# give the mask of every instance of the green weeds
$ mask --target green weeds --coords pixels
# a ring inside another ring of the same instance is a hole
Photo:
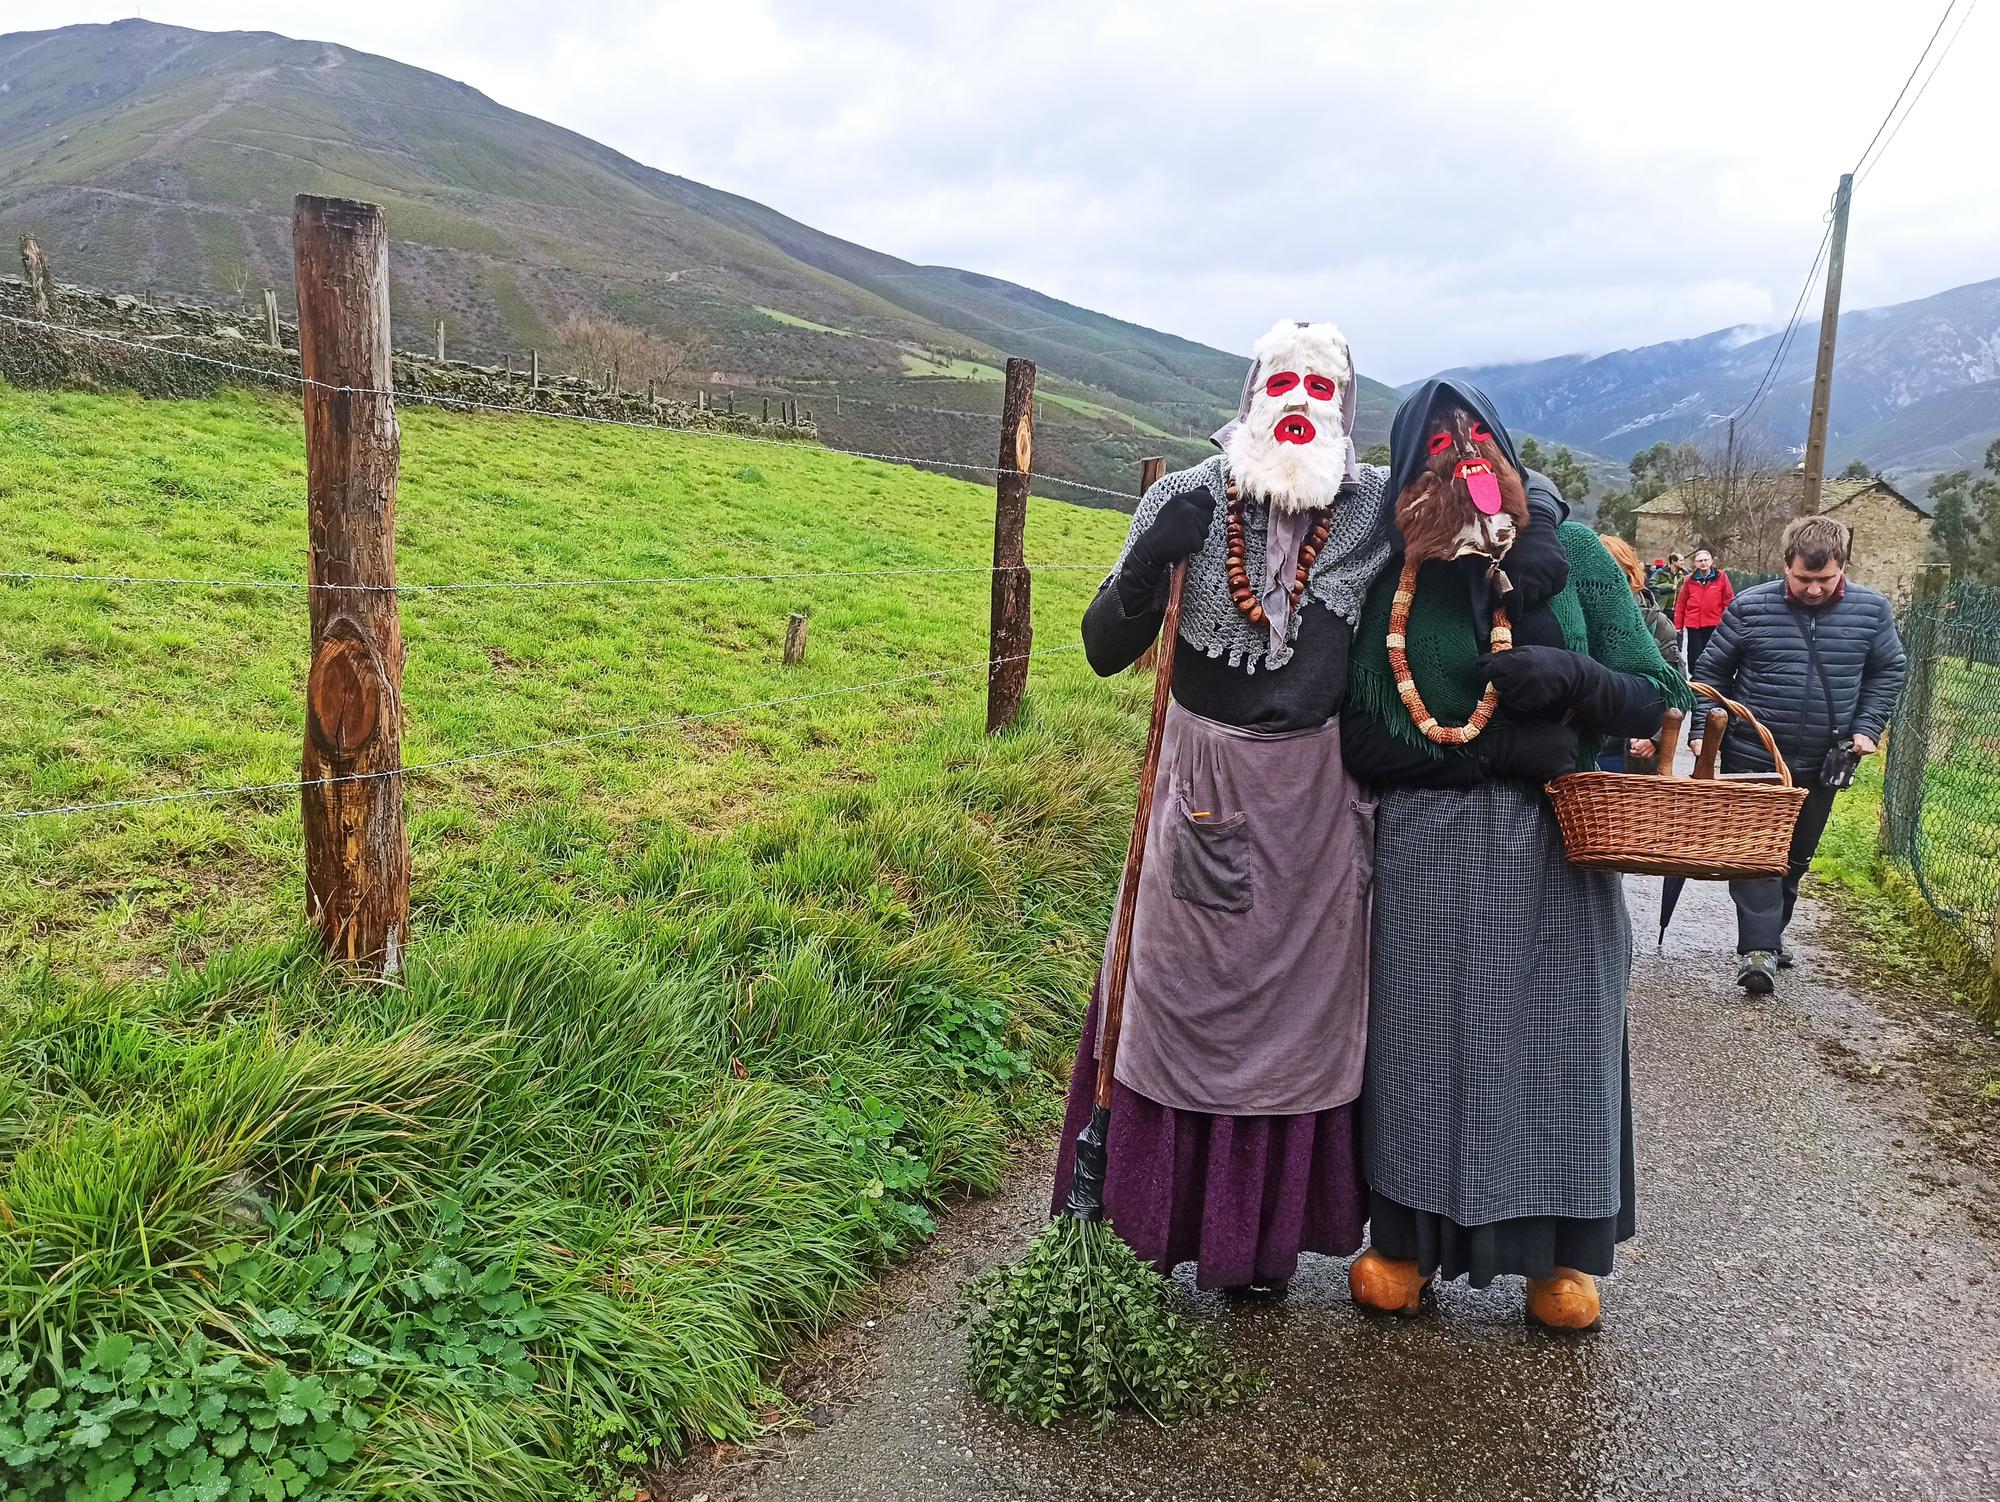
[[[322,967],[300,925],[296,800],[283,796],[8,825],[0,851],[0,1493],[25,1499],[592,1498],[695,1440],[747,1438],[770,1418],[773,1364],[842,1311],[875,1271],[927,1235],[940,1202],[997,1184],[1013,1136],[1048,1119],[1098,951],[1122,853],[1143,708],[1136,681],[1095,684],[1072,657],[1038,663],[1022,725],[999,739],[981,733],[979,674],[411,782],[417,901],[407,970],[390,985],[352,985]],[[758,450],[755,478],[726,443],[405,413],[404,577],[612,576],[966,563],[992,513],[977,487],[802,451]],[[982,658],[983,574],[741,596],[724,589],[415,596],[405,613],[412,761]],[[296,597],[277,591],[50,586],[0,585],[0,801],[7,806],[296,776],[304,628]],[[260,395],[171,404],[0,389],[0,554],[20,569],[295,578],[303,535],[296,413]],[[1110,554],[1123,519],[1037,503],[1030,544],[1067,561]],[[1068,638],[1091,576],[1037,579],[1048,631]],[[786,610],[812,605],[815,639],[807,668],[777,667]]]

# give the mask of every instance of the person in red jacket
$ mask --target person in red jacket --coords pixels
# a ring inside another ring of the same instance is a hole
[[[1713,553],[1703,548],[1694,555],[1694,569],[1683,582],[1677,594],[1674,609],[1674,627],[1686,633],[1685,659],[1691,669],[1695,666],[1724,613],[1736,594],[1727,573],[1716,568]]]

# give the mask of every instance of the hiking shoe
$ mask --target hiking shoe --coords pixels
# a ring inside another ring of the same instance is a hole
[[[1796,960],[1795,954],[1782,944],[1776,952],[1776,968],[1780,970],[1786,970],[1794,967]]]
[[[1776,968],[1775,955],[1770,951],[1754,951],[1743,955],[1736,981],[1748,995],[1770,995],[1774,991]]]

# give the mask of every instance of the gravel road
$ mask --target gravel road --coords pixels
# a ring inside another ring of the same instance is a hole
[[[1400,1322],[1363,1318],[1347,1300],[1344,1263],[1311,1257],[1283,1303],[1230,1307],[1187,1290],[1188,1303],[1272,1383],[1251,1405],[1170,1430],[1123,1418],[1105,1435],[1030,1432],[988,1411],[961,1383],[962,1338],[951,1321],[959,1284],[976,1269],[1018,1253],[1044,1215],[1046,1162],[1026,1163],[1008,1193],[948,1218],[937,1247],[887,1281],[875,1312],[840,1333],[789,1383],[809,1419],[763,1452],[704,1456],[671,1477],[665,1495],[719,1502],[940,1502],[944,1499],[1365,1499],[2000,1498],[2000,1197],[1990,1174],[2000,1115],[1973,1087],[2000,1064],[1990,1037],[1948,1006],[1855,983],[1869,963],[1827,907],[1807,899],[1796,933],[1802,961],[1771,999],[1748,1000],[1733,985],[1731,908],[1721,887],[1690,885],[1664,956],[1652,949],[1658,881],[1628,884],[1639,942],[1631,1004],[1641,1228],[1606,1285],[1604,1329],[1582,1337],[1555,1337],[1525,1325],[1519,1279],[1479,1292],[1452,1285],[1421,1317]]]

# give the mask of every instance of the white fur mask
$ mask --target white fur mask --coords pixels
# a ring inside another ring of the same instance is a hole
[[[1286,319],[1274,327],[1254,345],[1255,364],[1249,408],[1223,443],[1229,469],[1247,497],[1261,497],[1279,511],[1296,512],[1331,505],[1351,470],[1350,428],[1355,404],[1352,361],[1346,340],[1332,323],[1301,324]]]

